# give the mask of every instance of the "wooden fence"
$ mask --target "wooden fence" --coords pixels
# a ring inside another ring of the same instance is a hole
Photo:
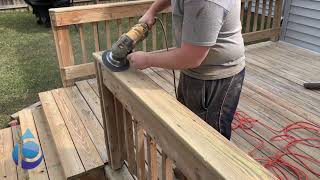
[[[91,57],[92,52],[104,50],[111,47],[112,42],[131,26],[137,22],[138,16],[142,16],[153,2],[153,0],[142,0],[135,1],[112,3],[105,4],[51,9],[50,13],[58,58],[62,81],[64,86],[68,86],[72,85],[76,79],[91,76],[95,74],[94,67]],[[270,0],[268,11],[274,11],[274,16],[270,13],[266,13],[267,5],[266,0],[260,1],[259,0],[242,0],[241,13],[241,19],[243,26],[243,36],[246,43],[266,39],[278,40],[280,33],[280,25],[282,0],[275,0]],[[142,44],[141,49],[145,51],[152,51],[164,48],[163,36],[159,35],[161,31],[160,26],[154,26],[151,34]],[[172,33],[169,29],[171,25],[170,9],[168,9],[159,14],[164,23],[166,33],[172,37]],[[262,3],[262,15],[259,15],[258,10],[252,11],[252,5],[253,1],[256,3],[256,8],[258,8],[257,4]],[[73,35],[73,25],[77,25],[77,35]],[[170,41],[170,46],[175,46],[174,42]],[[94,48],[87,48],[94,44]],[[271,5],[275,2],[275,7]],[[168,38],[172,40],[175,38]]]
[[[23,1],[25,0],[0,0],[0,11],[9,10],[14,10],[27,9],[28,7],[28,5]]]
[[[20,10],[26,10],[29,8],[27,4],[26,4],[24,0],[0,0],[0,11]],[[125,0],[73,0],[73,6],[79,6],[84,5],[95,4],[108,3],[114,1],[127,1]]]

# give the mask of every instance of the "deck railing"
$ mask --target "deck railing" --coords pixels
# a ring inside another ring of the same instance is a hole
[[[65,8],[51,9],[50,14],[52,22],[52,26],[56,47],[62,81],[64,86],[69,86],[73,84],[75,80],[94,75],[94,67],[90,53],[110,48],[112,43],[124,32],[131,26],[138,21],[137,17],[142,16],[154,0],[140,0],[134,1],[82,6]],[[242,0],[241,13],[241,19],[243,26],[243,35],[245,42],[257,41],[267,39],[277,40],[280,34],[280,28],[282,0]],[[165,44],[161,35],[161,31],[160,26],[154,26],[151,34],[138,48],[145,51],[151,51],[163,49]],[[169,44],[172,48],[175,44],[172,37],[171,26],[170,8],[159,14],[159,16],[164,22],[165,30],[171,41]]]
[[[120,73],[112,72],[102,64],[101,53],[95,53],[96,65],[101,102],[101,106],[105,130],[106,143],[111,166],[114,171],[123,167],[125,160],[128,167],[129,172],[139,180],[159,180],[157,179],[169,180],[173,180],[173,166],[181,171],[188,180],[196,180],[233,179],[276,179],[269,171],[230,142],[188,109],[167,93],[146,75],[139,71],[132,69]]]

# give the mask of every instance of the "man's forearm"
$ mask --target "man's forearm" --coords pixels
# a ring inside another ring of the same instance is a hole
[[[147,13],[150,13],[154,15],[170,6],[171,2],[171,0],[155,0],[155,1],[148,10]]]
[[[183,50],[179,48],[177,48],[166,52],[152,53],[147,55],[148,62],[149,66],[154,67],[158,67],[168,69],[186,69],[198,67],[201,63],[205,57],[207,53],[204,54],[200,56],[198,55],[191,55]]]

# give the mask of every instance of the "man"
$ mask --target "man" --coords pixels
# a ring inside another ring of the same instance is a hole
[[[245,60],[243,39],[241,33],[240,10],[241,0],[170,0],[156,0],[145,14],[139,21],[144,22],[151,26],[155,23],[154,17],[157,13],[171,5],[173,15],[172,19],[177,48],[168,52],[164,52],[152,54],[144,52],[136,52],[129,55],[128,58],[132,66],[139,69],[144,69],[150,67],[158,67],[170,69],[179,69],[181,72],[178,90],[178,100],[199,116],[223,135],[230,140],[231,136],[231,123],[238,104],[245,72]]]

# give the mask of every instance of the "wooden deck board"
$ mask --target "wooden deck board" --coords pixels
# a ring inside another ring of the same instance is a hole
[[[91,139],[99,153],[100,156],[104,163],[108,162],[107,152],[105,144],[103,127],[101,125],[96,117],[82,96],[77,87],[69,87],[71,88],[66,88],[65,90],[73,105],[85,127]]]
[[[39,136],[39,140],[41,144],[42,149],[47,171],[48,171],[49,178],[52,180],[64,180],[65,176],[60,162],[58,158],[57,159],[58,156],[52,135],[51,136],[50,130],[46,121],[47,121],[43,111],[42,107],[38,107],[40,108],[36,108],[32,111],[37,130]]]
[[[39,139],[38,134],[33,116],[32,111],[29,109],[24,109],[18,113],[20,121],[20,127],[22,136],[27,130],[31,130],[30,131],[34,137],[34,139],[29,139],[23,140],[22,144],[23,143],[30,142],[28,141],[34,142],[39,145],[40,148],[38,156],[35,158],[41,158],[39,157],[43,155],[43,153]],[[49,178],[44,160],[41,161],[41,162],[36,168],[28,170],[28,178],[38,180],[48,180]]]
[[[103,165],[104,164],[100,156],[88,134],[86,129],[81,121],[79,116],[73,106],[66,93],[64,89],[57,89],[52,91],[53,96],[56,102],[61,114],[64,119],[66,125],[80,158],[85,169],[87,171],[94,169]]]
[[[42,104],[52,136],[58,153],[58,156],[61,162],[62,167],[63,167],[66,178],[70,178],[85,172],[85,169],[77,152],[74,144],[70,135],[67,127],[57,105],[53,96],[51,92],[44,92],[39,94]]]
[[[0,175],[0,179],[9,180],[17,180],[17,173],[16,166],[11,157],[12,150],[14,146],[14,143],[11,128],[8,128],[0,130]]]

